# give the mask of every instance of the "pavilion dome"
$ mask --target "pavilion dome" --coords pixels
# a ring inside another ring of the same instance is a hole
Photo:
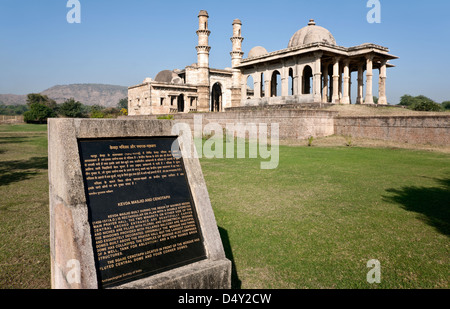
[[[248,58],[256,57],[261,56],[268,53],[266,49],[264,47],[260,46],[256,46],[251,49],[248,54]]]
[[[307,44],[316,43],[326,43],[336,45],[336,41],[330,31],[320,26],[317,26],[314,20],[310,20],[307,26],[297,31],[291,38],[288,45],[288,48],[295,47]]]
[[[157,74],[154,80],[154,81],[158,82],[171,83],[178,84],[182,84],[182,80],[174,71],[168,70],[163,70]]]

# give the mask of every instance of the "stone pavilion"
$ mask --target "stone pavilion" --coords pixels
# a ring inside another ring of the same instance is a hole
[[[389,61],[399,58],[389,53],[389,48],[377,44],[367,43],[351,47],[339,46],[330,31],[318,25],[312,20],[304,27],[294,33],[285,49],[269,52],[263,46],[257,46],[251,49],[245,59],[242,49],[242,22],[236,18],[232,24],[232,35],[231,68],[217,69],[209,67],[209,56],[211,48],[209,44],[208,13],[202,9],[198,16],[198,27],[197,62],[182,69],[160,71],[154,79],[146,78],[141,84],[129,87],[128,94],[128,115],[143,115],[200,112],[222,112],[231,107],[312,103],[351,104],[374,104],[373,96],[378,95],[378,104],[383,105],[387,104],[386,90],[387,68],[394,66]],[[351,102],[351,72],[357,72],[357,91],[356,102]],[[379,70],[379,81],[373,81],[373,70]],[[378,94],[373,93],[373,83],[378,82]]]

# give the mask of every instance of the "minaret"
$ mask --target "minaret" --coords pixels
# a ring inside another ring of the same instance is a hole
[[[233,26],[233,35],[230,39],[232,43],[232,52],[230,53],[232,58],[232,68],[240,64],[244,53],[242,51],[242,42],[244,39],[241,35],[241,31],[242,25],[241,21],[239,19],[235,19],[232,24]]]
[[[243,84],[241,71],[235,67],[241,63],[241,61],[244,53],[242,51],[242,42],[244,39],[241,35],[242,22],[238,19],[235,19],[232,24],[233,26],[233,35],[230,39],[232,43],[232,52],[230,53],[232,60],[232,69],[233,73],[232,77],[231,100],[231,107],[241,106],[241,96],[244,97],[246,96],[246,85]]]
[[[201,10],[198,17],[199,19],[199,27],[197,31],[198,39],[198,46],[196,46],[197,54],[198,79],[197,83],[198,87],[198,105],[197,107],[198,111],[208,111],[210,102],[209,77],[209,53],[211,48],[209,45],[209,38],[210,32],[208,29],[208,19],[209,17],[207,11]]]

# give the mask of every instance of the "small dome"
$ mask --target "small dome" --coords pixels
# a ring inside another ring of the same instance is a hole
[[[257,47],[252,48],[248,54],[248,58],[257,57],[268,53],[266,49],[264,47],[260,46],[255,46]]]
[[[206,10],[202,10],[199,12],[199,16],[197,17],[204,16],[209,17],[207,11]]]
[[[331,32],[324,28],[316,25],[315,21],[311,19],[307,26],[297,31],[291,38],[288,45],[288,48],[293,47],[314,43],[326,43],[336,45],[336,42]]]
[[[174,72],[169,70],[163,70],[157,74],[154,80],[157,82],[171,83],[180,84],[182,83],[182,79]]]

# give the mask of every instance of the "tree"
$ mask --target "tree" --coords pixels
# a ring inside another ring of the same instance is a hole
[[[414,97],[410,95],[406,94],[401,97],[399,105],[405,106],[408,107],[413,106],[415,102],[415,97]]]
[[[440,105],[434,102],[424,101],[422,101],[418,103],[414,105],[415,106],[411,109],[418,111],[440,111],[442,110]]]
[[[450,110],[450,101],[445,101],[441,103],[442,108],[446,110]]]
[[[431,99],[423,95],[415,96],[415,97],[410,95],[404,94],[401,98],[399,105],[405,106],[410,109],[414,110],[427,111],[435,111],[440,110],[440,105],[435,102]]]
[[[108,107],[110,108],[105,108],[102,112],[104,113],[104,117],[107,118],[117,118],[121,113],[119,109],[112,107]]]
[[[27,105],[3,105],[1,102],[0,104],[0,115],[7,115],[11,116],[18,115],[23,115],[29,109]]]
[[[30,108],[32,104],[36,103],[44,105],[56,111],[57,107],[57,102],[52,99],[48,98],[48,96],[46,95],[42,95],[39,93],[31,93],[27,95],[27,104]]]
[[[117,106],[119,110],[124,109],[128,109],[128,98],[124,98],[120,100]]]
[[[47,106],[39,103],[32,103],[30,107],[30,110],[24,113],[24,121],[28,123],[46,123],[48,118],[55,117],[56,117],[56,114],[54,110]]]
[[[58,110],[58,104],[53,99],[49,99],[47,95],[42,95],[39,93],[31,93],[27,95],[27,105],[30,110],[24,113],[24,120],[27,122],[35,122],[42,123],[46,122],[47,118],[56,117]]]
[[[104,118],[105,116],[104,112],[103,114],[104,107],[103,107],[99,105],[92,105],[91,107],[90,105],[89,116],[91,118]]]
[[[121,111],[117,108],[112,107],[106,108],[98,105],[94,105],[90,107],[89,117],[92,118],[116,118],[121,115]]]
[[[72,98],[65,101],[65,102],[60,105],[58,111],[60,116],[71,118],[85,118],[86,116],[86,110],[83,104],[78,101],[76,101]]]

